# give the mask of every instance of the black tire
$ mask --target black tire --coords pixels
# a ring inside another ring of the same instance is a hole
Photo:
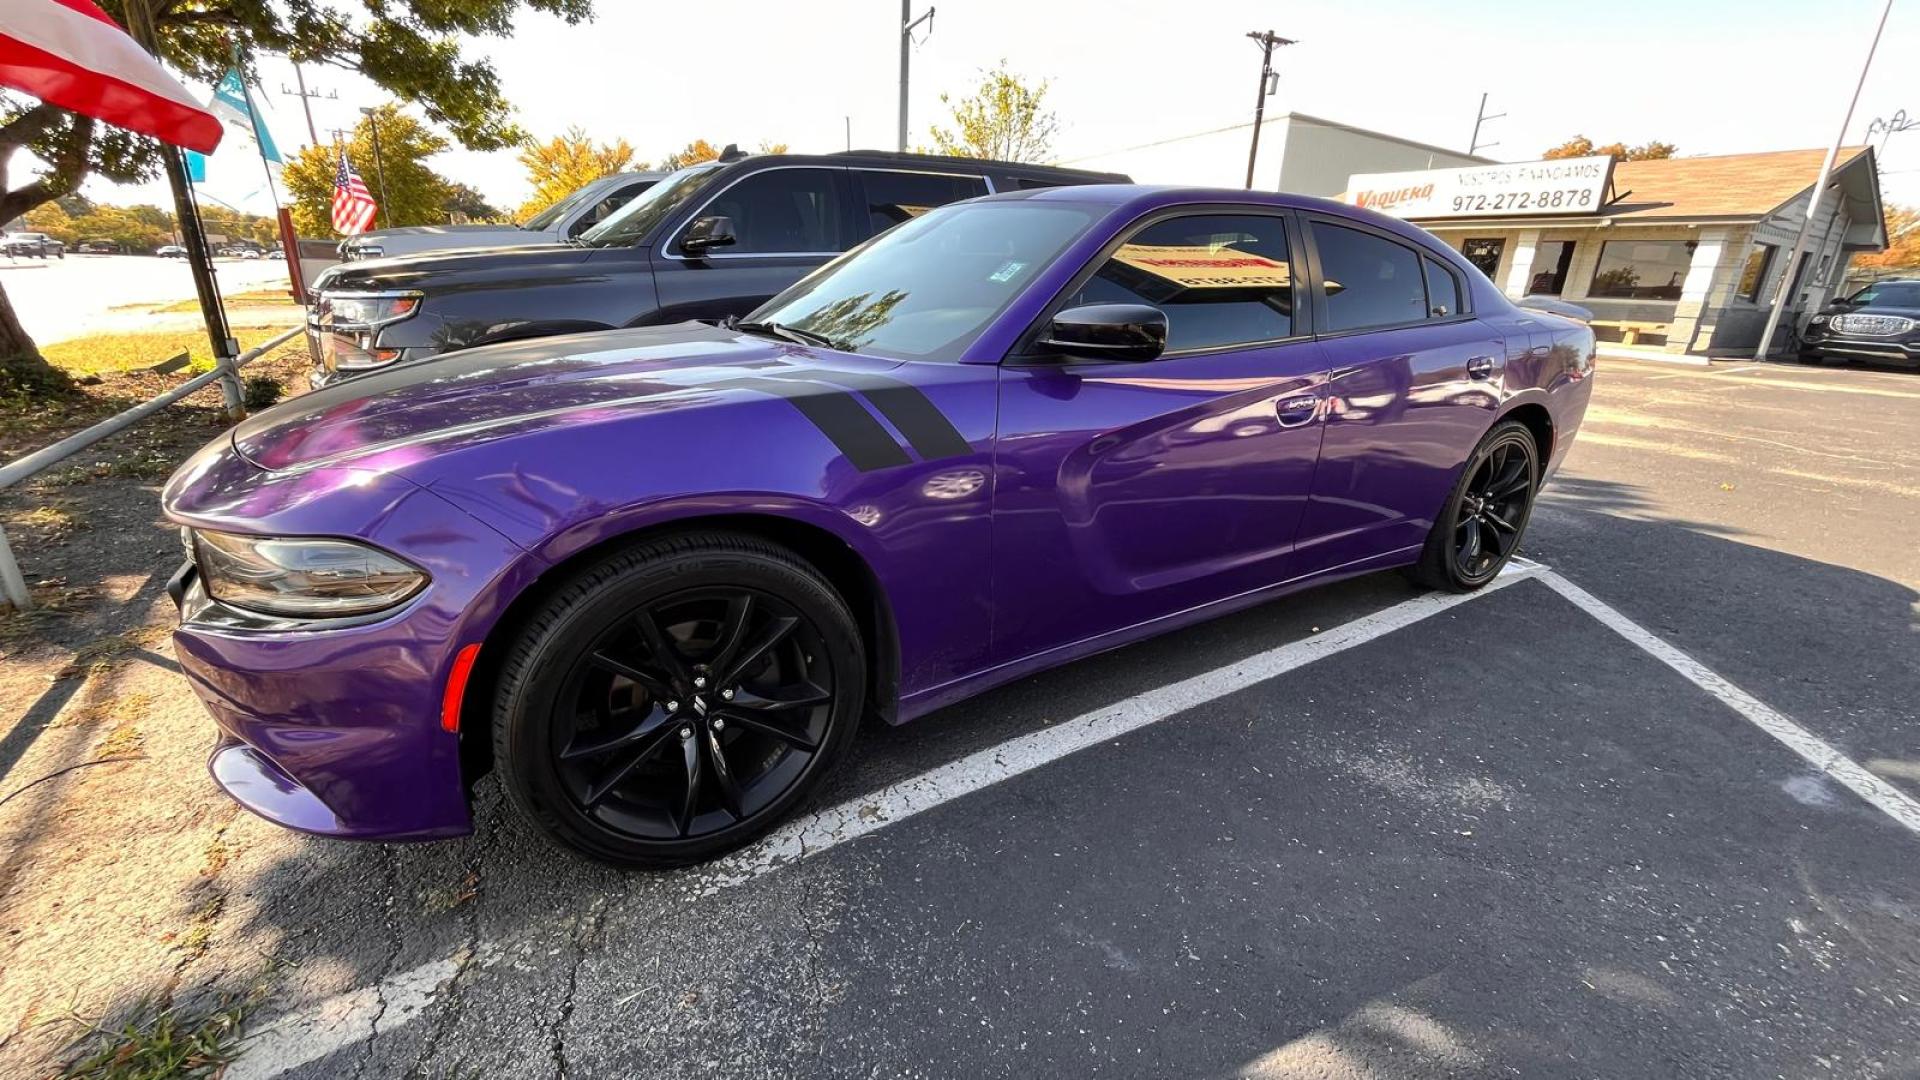
[[[670,867],[703,861],[751,842],[774,827],[818,787],[849,747],[861,714],[867,667],[858,628],[841,597],[816,571],[785,549],[750,536],[715,532],[661,538],[618,552],[572,577],[542,603],[504,655],[495,696],[492,731],[498,772],[514,807],[548,837],[595,859],[625,867]]]
[[[1797,359],[1799,363],[1811,365],[1821,365],[1824,361],[1824,357],[1816,352],[1802,351],[1797,354]]]
[[[1528,523],[1541,476],[1540,452],[1528,427],[1510,419],[1494,425],[1469,456],[1429,534],[1418,562],[1408,570],[1413,581],[1430,588],[1461,593],[1475,591],[1493,580],[1518,549]]]

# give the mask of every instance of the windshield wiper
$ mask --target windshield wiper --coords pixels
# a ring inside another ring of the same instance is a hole
[[[769,334],[802,344],[848,352],[856,351],[849,346],[819,333],[789,325],[766,321],[742,321],[737,319],[730,322],[729,328],[750,333]]]

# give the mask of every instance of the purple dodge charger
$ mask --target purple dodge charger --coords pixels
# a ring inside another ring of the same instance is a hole
[[[796,807],[845,753],[867,711],[896,724],[1027,674],[1337,578],[1400,566],[1430,588],[1470,591],[1491,581],[1521,541],[1536,492],[1567,452],[1590,397],[1594,338],[1583,324],[1516,308],[1460,256],[1413,226],[1330,201],[1244,192],[1092,185],[998,195],[928,211],[825,266],[738,322],[645,327],[471,349],[313,392],[248,420],[186,462],[163,494],[191,554],[170,588],[181,609],[178,660],[221,730],[209,769],[227,793],[273,822],[325,836],[397,840],[468,833],[471,784],[492,769],[521,813],[552,838],[604,861],[653,866],[695,862],[752,840]]]

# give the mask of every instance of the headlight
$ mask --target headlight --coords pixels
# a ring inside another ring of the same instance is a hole
[[[380,326],[406,318],[415,313],[418,308],[422,294],[416,291],[404,291],[369,293],[351,293],[326,291],[323,287],[321,298],[329,321],[334,328],[370,328]]]
[[[300,618],[326,618],[367,614],[392,607],[415,595],[429,581],[425,572],[396,557],[371,546],[339,539],[257,537],[191,529],[189,544],[209,597],[234,607],[270,615]]]
[[[1810,319],[1810,324],[1816,326],[1825,325],[1829,320],[1829,316],[1825,315],[1815,315]]]
[[[363,260],[384,257],[384,248],[380,245],[363,245],[352,247],[347,250],[347,259],[352,260]]]

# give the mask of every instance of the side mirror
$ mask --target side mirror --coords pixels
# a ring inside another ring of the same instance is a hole
[[[1078,306],[1061,311],[1055,316],[1038,344],[1070,356],[1094,359],[1139,362],[1155,360],[1164,352],[1168,335],[1169,317],[1160,309],[1143,304],[1109,303]]]
[[[697,254],[712,248],[735,245],[737,240],[731,220],[728,216],[710,216],[697,219],[690,224],[681,240],[681,248],[689,254]]]

